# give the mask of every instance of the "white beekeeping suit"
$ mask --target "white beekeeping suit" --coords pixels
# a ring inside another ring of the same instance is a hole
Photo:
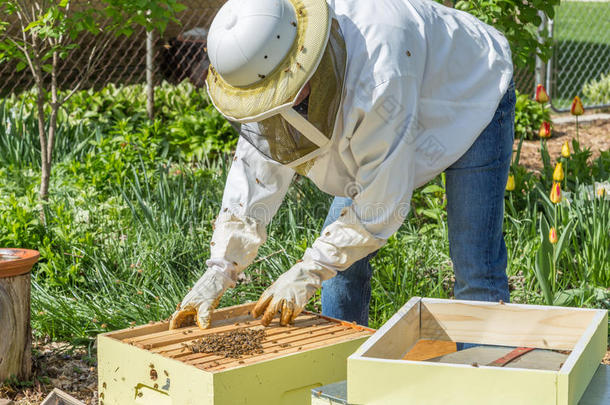
[[[328,50],[321,62],[310,64],[316,73],[307,73],[307,66],[290,58],[291,52],[297,53],[305,47],[298,42],[302,32],[302,14],[312,20],[318,15],[307,10],[309,2],[321,7],[320,0],[285,0],[294,7],[298,26],[296,40],[284,61],[305,71],[296,84],[282,77],[282,63],[271,70],[258,73],[259,83],[230,87],[223,81],[218,51],[212,48],[214,25],[211,30],[209,52],[213,68],[208,78],[208,90],[215,105],[226,117],[243,123],[235,159],[229,173],[212,241],[208,271],[182,303],[182,309],[175,316],[198,312],[199,322],[203,328],[209,321],[209,313],[225,289],[234,285],[237,274],[250,264],[266,237],[265,229],[284,198],[295,171],[307,176],[322,190],[332,195],[353,198],[353,203],[306,251],[302,261],[285,273],[263,295],[254,312],[256,316],[266,310],[263,323],[267,323],[280,310],[282,323],[290,322],[300,311],[321,283],[377,249],[399,228],[407,213],[413,190],[436,176],[466,152],[491,119],[512,78],[512,65],[509,44],[499,32],[468,14],[425,0],[328,0],[329,35],[335,69],[339,74],[321,73]],[[328,103],[329,96],[315,99],[316,76],[321,89],[334,80],[338,82],[339,102],[323,107],[332,117],[323,119],[334,124],[326,127],[311,117],[317,113],[314,105]],[[307,82],[312,82],[308,114],[295,114],[291,104]],[[279,119],[285,131],[266,130],[266,119]],[[275,143],[295,145],[295,154],[278,153]],[[229,0],[228,5],[243,8],[247,0]],[[290,135],[287,143],[273,138],[279,132]],[[258,97],[261,102],[253,107],[248,97]],[[263,95],[259,96],[251,89],[258,86]],[[291,96],[275,94],[277,88]],[[305,120],[309,121],[318,131],[311,130]]]

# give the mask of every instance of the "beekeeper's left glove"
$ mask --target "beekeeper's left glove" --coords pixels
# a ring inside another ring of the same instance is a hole
[[[336,271],[332,270],[326,269],[310,261],[302,261],[295,264],[291,269],[284,273],[263,293],[252,311],[252,316],[256,318],[263,314],[261,322],[264,326],[268,326],[277,313],[281,311],[280,320],[280,325],[286,325],[293,322],[296,317],[301,313],[309,300],[320,287],[323,281],[331,278],[336,275]]]
[[[374,236],[365,229],[357,217],[352,207],[346,207],[336,221],[326,227],[322,235],[316,239],[311,248],[306,249],[302,260],[281,276],[263,293],[252,311],[252,315],[256,317],[263,315],[261,323],[267,327],[275,315],[281,311],[280,324],[285,325],[293,322],[313,295],[321,286],[322,282],[335,276],[338,271],[343,271],[356,261],[377,250],[386,242]]]
[[[169,328],[174,329],[179,328],[190,322],[194,318],[199,327],[203,329],[208,328],[210,324],[212,312],[217,306],[222,296],[227,289],[235,286],[238,273],[234,265],[223,260],[209,260],[205,263],[209,266],[207,270],[183,299],[176,312],[172,315]]]

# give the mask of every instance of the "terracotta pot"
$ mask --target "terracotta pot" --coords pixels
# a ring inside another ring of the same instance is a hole
[[[30,271],[33,266],[39,259],[39,252],[35,250],[6,248],[0,248],[0,278],[11,277],[25,274]]]

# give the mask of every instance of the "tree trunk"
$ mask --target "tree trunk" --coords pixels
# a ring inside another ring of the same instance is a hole
[[[14,374],[21,381],[29,380],[31,376],[31,337],[30,314],[30,272],[19,276],[0,278],[0,383]]]

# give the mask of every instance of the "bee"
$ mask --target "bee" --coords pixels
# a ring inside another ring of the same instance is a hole
[[[292,23],[291,21],[291,25],[294,25],[292,26],[297,27],[297,23],[293,21]]]
[[[290,67],[286,67],[288,68],[284,69],[285,74],[286,73],[290,72],[291,68],[290,70]]]
[[[411,52],[408,50],[407,49],[406,54],[408,57],[411,57]]]
[[[255,180],[257,184],[262,184],[260,180],[257,178]]]
[[[260,74],[258,74],[258,77],[261,79],[263,79],[267,76]]]
[[[302,44],[299,48],[299,52],[304,52],[305,50],[304,44],[303,46]]]
[[[302,69],[302,65],[298,62],[296,62],[297,67],[298,69]]]

